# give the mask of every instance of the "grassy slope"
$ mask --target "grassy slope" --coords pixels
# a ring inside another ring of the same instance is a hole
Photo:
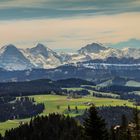
[[[81,88],[74,87],[76,88],[64,88],[62,89],[67,89],[69,91],[73,90],[74,91],[79,91],[85,89],[80,87]]]
[[[111,96],[117,98],[115,97],[119,97],[120,96],[114,93],[111,93],[99,92],[92,90],[88,90],[92,96],[94,92],[95,93],[98,94],[98,93],[102,95]],[[96,87],[94,86],[84,85],[79,88],[64,88],[62,89],[67,89],[69,91],[74,90],[72,91],[76,91],[77,89],[77,91],[84,90],[85,90],[84,86],[88,86],[92,88],[92,87]],[[86,88],[86,90],[87,90],[87,89]]]
[[[140,87],[140,82],[136,82],[136,81],[131,80],[127,82],[126,85],[127,86],[129,86]]]
[[[101,98],[97,98],[89,96],[83,98],[77,99],[72,99],[68,100],[66,96],[52,95],[38,95],[34,96],[31,97],[34,97],[37,103],[43,102],[45,105],[45,109],[43,113],[40,115],[46,115],[53,112],[57,112],[62,113],[66,110],[67,110],[67,106],[70,105],[71,109],[74,109],[76,105],[80,111],[89,107],[87,106],[82,103],[88,102],[92,102],[97,106],[117,106],[115,105],[123,106],[125,103],[128,106],[133,106],[132,103],[131,103],[127,101],[115,99]],[[19,124],[19,122],[24,121],[24,122],[29,121],[29,119],[26,119],[22,120],[11,120],[1,123],[0,124],[0,133],[4,134],[5,130],[8,129],[15,127],[17,127]],[[69,115],[74,116],[79,114],[72,113]],[[60,107],[60,109],[57,109],[57,105],[61,106]]]

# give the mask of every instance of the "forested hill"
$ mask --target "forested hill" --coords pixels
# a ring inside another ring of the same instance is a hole
[[[80,79],[76,78],[69,78],[71,79],[67,79],[59,80],[55,81],[55,84],[61,87],[80,87],[82,85],[88,85],[95,86],[95,82],[94,84],[93,82]]]
[[[85,80],[77,79],[71,78],[73,79],[68,79],[56,81],[54,81],[47,79],[43,79],[31,81],[23,82],[14,82],[4,83],[0,83],[0,95],[7,95],[5,94],[12,95],[17,95],[15,96],[22,95],[26,95],[39,94],[43,94],[58,93],[56,94],[62,93],[62,87],[71,87],[75,86],[76,87],[80,87],[80,85],[96,85],[92,82],[86,81]]]

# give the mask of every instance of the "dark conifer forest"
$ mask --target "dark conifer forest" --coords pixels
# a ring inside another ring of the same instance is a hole
[[[44,104],[41,103],[35,104],[34,98],[24,97],[17,98],[9,96],[5,96],[0,98],[0,122],[4,122],[4,121],[16,119],[24,119],[22,118],[32,117],[37,115],[41,113],[44,109]]]
[[[6,132],[4,137],[0,136],[0,140],[67,140],[118,140],[139,140],[140,138],[140,132],[139,134],[140,128],[140,120],[138,115],[139,111],[136,107],[133,111],[133,119],[132,121],[128,121],[126,116],[122,114],[121,120],[121,124],[119,125],[110,127],[110,129],[107,129],[105,121],[98,113],[98,112],[95,107],[96,106],[92,106],[87,110],[87,114],[86,116],[83,120],[83,124],[80,123],[73,118],[59,114],[52,113],[47,116],[37,116],[31,119],[29,123],[22,124],[17,128],[12,129],[7,131]]]

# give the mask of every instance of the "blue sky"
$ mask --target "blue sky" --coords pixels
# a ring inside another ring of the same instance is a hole
[[[139,47],[140,33],[139,27],[140,23],[140,0],[0,0],[0,46],[7,44],[13,43],[19,47],[32,47],[39,42],[44,44],[53,49],[77,49],[89,43],[96,41],[107,44],[112,44],[111,46],[120,48],[127,47]]]

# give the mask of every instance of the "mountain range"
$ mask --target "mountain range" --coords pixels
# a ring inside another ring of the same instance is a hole
[[[124,67],[129,67],[127,66],[134,67],[140,67],[140,49],[132,48],[117,49],[115,48],[107,47],[100,43],[95,43],[89,44],[83,47],[76,52],[74,53],[58,53],[45,46],[44,45],[39,43],[38,45],[32,48],[20,49],[15,46],[11,44],[0,48],[0,68],[10,71],[17,70],[41,69],[46,69],[55,68],[64,65],[74,65],[76,66],[81,65],[90,68],[94,68],[98,66],[98,67],[106,65],[106,67],[113,67],[119,64],[119,66]]]

